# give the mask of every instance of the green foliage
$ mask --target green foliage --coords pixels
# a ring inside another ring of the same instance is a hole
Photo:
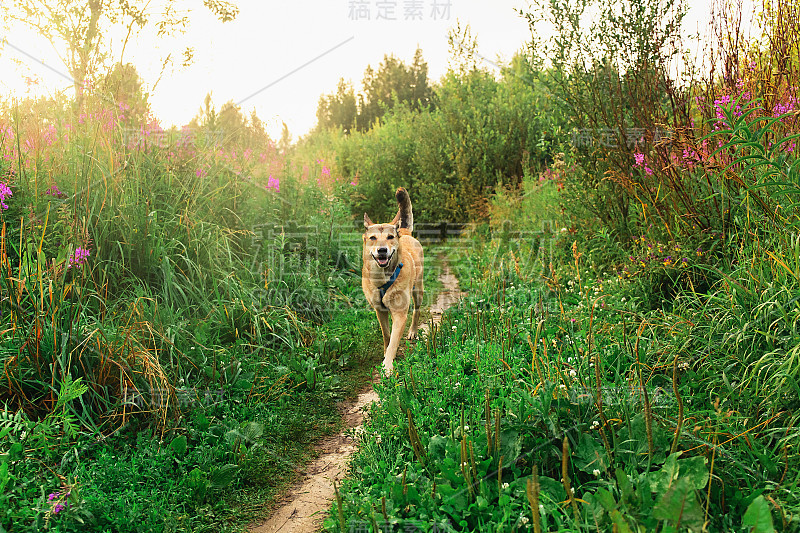
[[[337,129],[347,134],[355,132],[365,132],[379,124],[387,111],[399,104],[404,104],[414,111],[429,110],[433,105],[433,92],[428,81],[428,67],[422,56],[422,50],[417,48],[411,65],[407,66],[393,55],[386,55],[376,71],[369,65],[364,73],[363,92],[355,94],[352,84],[341,79],[335,94],[323,95],[320,99],[317,111],[317,130]]]
[[[637,277],[630,278],[584,266],[579,247],[555,264],[530,252],[531,243],[517,242],[511,251],[497,239],[454,248],[449,254],[463,280],[471,279],[470,294],[404,359],[396,363],[397,377],[384,380],[378,388],[380,404],[372,410],[362,447],[353,462],[353,480],[339,489],[344,528],[422,529],[515,531],[531,524],[535,508],[543,530],[679,531],[772,529],[771,509],[795,506],[796,479],[783,485],[784,471],[797,455],[785,448],[795,436],[791,394],[774,395],[774,386],[747,380],[748,371],[730,352],[734,344],[719,348],[719,340],[702,340],[705,327],[735,335],[738,328],[710,316],[723,302],[711,303],[693,315],[682,304],[698,295],[682,294],[672,313],[650,309]],[[338,503],[325,525],[328,531],[341,531]],[[553,248],[569,247],[574,237],[558,232]],[[784,530],[796,531],[798,522],[784,513]],[[576,509],[572,508],[564,478],[574,490]],[[759,375],[777,377],[781,373],[763,369]],[[742,354],[759,348],[741,346]]]
[[[376,220],[390,220],[396,210],[391,194],[400,185],[408,189],[414,202],[416,220],[423,222],[449,221],[466,222],[487,218],[488,213],[487,196],[500,186],[519,187],[525,174],[535,174],[553,159],[558,146],[556,140],[562,133],[557,113],[532,113],[530,109],[547,109],[550,96],[537,79],[537,73],[523,56],[516,56],[498,80],[486,71],[474,70],[462,76],[452,72],[443,78],[435,93],[436,109],[417,111],[405,105],[396,105],[384,116],[382,124],[363,134],[353,134],[336,144],[337,172],[347,179],[357,180],[356,192],[351,201],[353,212],[361,214],[366,211]]]

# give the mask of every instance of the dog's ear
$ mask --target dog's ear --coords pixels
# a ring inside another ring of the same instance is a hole
[[[401,219],[401,210],[400,212],[399,208],[397,213],[390,223],[393,225],[397,226],[398,228],[400,227]]]
[[[365,228],[367,228],[374,224],[370,218],[368,216],[366,212],[364,215],[364,224]]]

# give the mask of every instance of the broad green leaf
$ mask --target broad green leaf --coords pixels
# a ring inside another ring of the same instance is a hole
[[[595,494],[596,499],[603,507],[606,511],[610,512],[616,509],[617,503],[614,498],[612,494],[608,490],[604,489],[599,489]]]
[[[214,471],[210,476],[209,485],[212,488],[219,489],[227,487],[235,478],[239,470],[239,466],[232,464],[226,464]]]
[[[750,503],[743,517],[742,524],[743,528],[749,526],[752,533],[771,533],[775,532],[771,511],[767,502],[763,495],[760,495]]]
[[[679,468],[677,462],[677,454],[671,454],[666,460],[664,465],[660,471],[649,474],[648,479],[652,492],[664,494],[669,489],[677,478]]]
[[[612,510],[610,515],[616,527],[616,531],[620,533],[633,533],[630,527],[621,512],[617,510]]]
[[[668,520],[675,524],[679,523],[683,526],[699,531],[703,527],[704,519],[703,511],[698,502],[695,491],[691,489],[691,482],[686,478],[679,478],[663,495],[659,501],[653,508],[653,517],[660,520]]]
[[[446,446],[449,439],[445,437],[438,435],[433,435],[430,439],[428,443],[428,454],[431,458],[435,459],[439,459],[444,457],[446,452]]]
[[[187,448],[187,439],[185,435],[181,435],[176,437],[170,442],[169,447],[176,455],[181,456],[185,455]]]
[[[679,467],[679,477],[687,480],[692,489],[702,489],[706,487],[709,479],[709,474],[706,465],[706,457],[697,456],[678,461]]]

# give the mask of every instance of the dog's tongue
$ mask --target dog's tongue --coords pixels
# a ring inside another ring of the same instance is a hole
[[[378,258],[377,259],[377,263],[378,261],[379,266],[384,267],[388,265],[389,259],[388,257],[384,259]]]

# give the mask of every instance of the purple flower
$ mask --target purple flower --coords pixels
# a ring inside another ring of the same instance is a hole
[[[58,492],[54,493],[52,493],[48,495],[48,501],[51,501],[56,498],[60,496],[60,493]]]
[[[57,514],[62,511],[65,507],[65,505],[61,503],[57,503],[53,508],[53,514]]]
[[[69,259],[69,263],[68,268],[74,265],[76,266],[80,266],[84,265],[90,254],[90,251],[81,247],[77,247],[73,255]]]
[[[9,206],[5,202],[7,197],[14,196],[11,190],[7,184],[0,182],[0,207],[3,209],[9,209]]]
[[[52,185],[45,193],[46,195],[50,195],[56,198],[62,198],[66,196],[66,194],[61,191],[60,190],[57,186],[58,185]]]
[[[634,154],[634,155],[637,167],[643,165],[644,161],[644,155],[645,154],[639,153]]]
[[[281,191],[280,190],[280,181],[278,178],[274,178],[270,175],[266,188],[269,189],[273,189],[277,192]]]

